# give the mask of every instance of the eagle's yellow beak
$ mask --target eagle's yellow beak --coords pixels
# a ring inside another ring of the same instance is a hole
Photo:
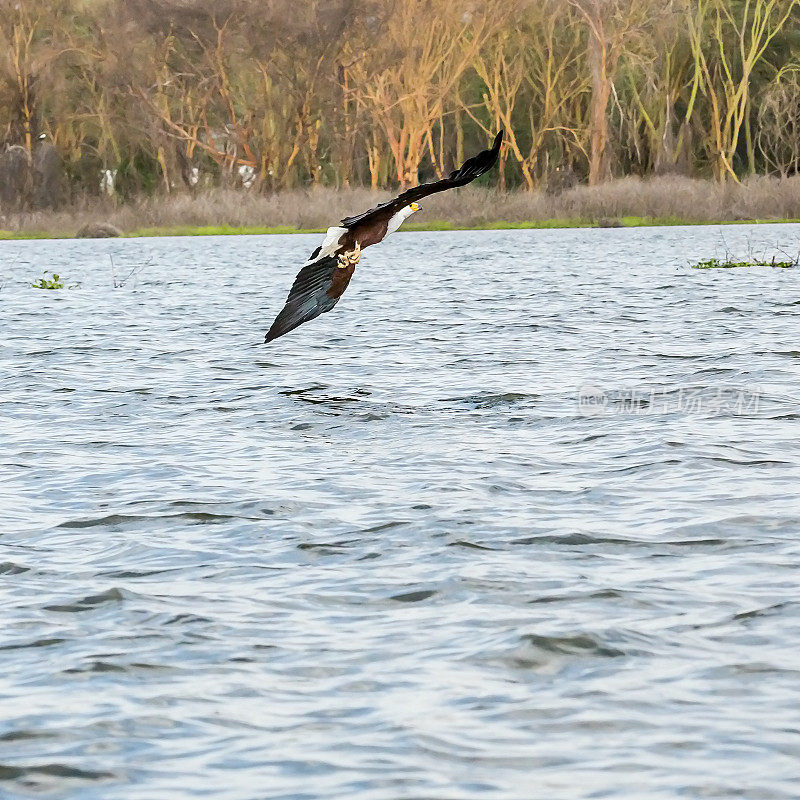
[[[421,208],[418,203],[414,202],[412,202],[409,206],[412,212],[416,212],[420,210],[421,210]]]

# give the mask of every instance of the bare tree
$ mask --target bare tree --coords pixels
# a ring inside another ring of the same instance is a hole
[[[656,9],[662,7],[652,0],[568,0],[582,16],[587,29],[587,57],[592,87],[590,121],[590,137],[589,184],[593,185],[610,176],[606,150],[608,141],[608,112],[612,89],[620,59],[626,48],[633,44],[652,21]]]
[[[769,168],[776,170],[782,177],[800,173],[800,65],[786,65],[778,71],[762,98],[758,112],[757,145]]]
[[[800,0],[746,0],[736,4],[723,0],[695,0],[687,19],[690,41],[699,84],[710,108],[710,128],[709,143],[715,176],[720,180],[730,177],[738,182],[733,163],[742,130],[749,119],[751,104],[751,83],[754,70],[764,56],[769,45],[784,27],[800,4]],[[748,163],[751,172],[755,169],[752,139],[747,137]]]
[[[384,133],[394,160],[398,184],[404,187],[417,183],[420,164],[427,149],[435,166],[437,159],[432,132],[434,125],[441,122],[459,83],[492,28],[492,12],[497,10],[496,5],[454,0],[395,0],[384,17],[381,32],[382,48],[364,49],[358,58],[350,48],[351,71],[358,83],[359,101],[370,113]],[[375,34],[368,29],[362,33],[367,39]]]

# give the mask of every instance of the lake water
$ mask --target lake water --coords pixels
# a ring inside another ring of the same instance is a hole
[[[691,270],[689,259],[799,250],[800,225],[677,228],[400,234],[366,252],[348,292],[334,311],[265,347],[263,336],[318,235],[0,243],[0,614],[0,796],[122,800],[235,800],[343,798],[354,800],[575,800],[583,798],[797,798],[800,757],[800,270]],[[29,288],[46,268],[79,287],[50,292]]]

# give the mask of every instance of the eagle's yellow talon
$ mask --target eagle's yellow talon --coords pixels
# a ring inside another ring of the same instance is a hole
[[[348,251],[338,255],[338,267],[345,268],[351,265],[355,266],[360,260],[361,249],[360,244],[357,240],[354,248],[352,251]]]

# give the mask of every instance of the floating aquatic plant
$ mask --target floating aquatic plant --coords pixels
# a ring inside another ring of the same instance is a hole
[[[65,288],[61,278],[59,274],[46,271],[44,273],[44,277],[33,283],[32,286],[34,288],[52,290]],[[66,287],[68,288],[77,288],[77,284]]]
[[[45,276],[32,284],[33,288],[46,289],[59,289],[63,288],[63,284],[59,275],[55,273],[49,273],[45,271],[44,275]]]
[[[798,260],[789,260],[777,261],[774,256],[771,260],[756,259],[745,261],[736,261],[729,259],[722,261],[715,258],[702,260],[689,266],[695,269],[725,269],[749,267],[771,267],[785,269],[794,267],[798,265]]]

